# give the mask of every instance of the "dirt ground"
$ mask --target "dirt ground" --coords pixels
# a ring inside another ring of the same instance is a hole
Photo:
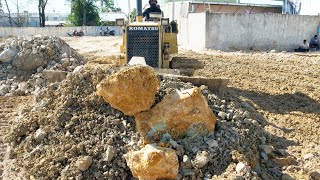
[[[2,137],[7,133],[10,127],[10,122],[8,122],[8,119],[10,119],[10,117],[14,115],[14,113],[19,107],[21,105],[28,103],[32,98],[33,97],[24,96],[10,97],[0,96],[0,137]],[[1,138],[0,139],[0,180],[2,180],[3,168],[4,168],[2,163],[3,163],[7,149],[7,144],[4,144],[1,140]]]
[[[275,147],[286,150],[285,157],[274,157],[271,164],[266,164],[261,168],[273,172],[275,168],[290,177],[298,179],[308,179],[310,174],[317,171],[320,174],[320,53],[314,53],[299,54],[291,53],[237,52],[206,51],[198,52],[186,51],[182,50],[177,56],[185,60],[204,64],[203,68],[197,69],[194,73],[194,75],[216,78],[226,78],[230,80],[228,87],[225,93],[235,99],[240,99],[250,105],[252,112],[262,113],[265,123],[265,130],[269,132],[272,140],[271,144]],[[68,37],[63,39],[81,54],[89,60],[108,58],[119,54],[119,47],[122,37]],[[0,117],[1,133],[4,133],[3,129],[7,128],[8,124],[4,122],[5,116],[3,113],[7,111],[14,112],[14,107],[23,99],[8,97],[1,97],[1,112]],[[2,154],[5,146],[0,144],[2,148]]]
[[[205,66],[195,71],[194,75],[216,78],[225,78],[230,80],[226,93],[235,98],[238,98],[254,107],[253,111],[260,113],[264,116],[266,123],[265,130],[268,131],[273,138],[272,143],[275,147],[285,149],[287,155],[281,158],[275,157],[272,161],[276,165],[269,167],[270,163],[263,168],[272,171],[275,166],[283,173],[298,179],[308,179],[309,174],[316,171],[320,172],[320,81],[320,53],[307,53],[303,54],[295,53],[237,52],[225,52],[209,50],[200,52],[194,52],[182,50],[177,56],[186,61],[191,61],[197,64],[200,62]],[[86,37],[84,38],[64,38],[68,43],[86,57],[101,58],[119,53],[119,47],[122,39],[119,37]]]

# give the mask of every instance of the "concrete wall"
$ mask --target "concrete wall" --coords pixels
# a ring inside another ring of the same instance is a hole
[[[191,13],[189,14],[188,23],[188,30],[189,28],[188,38],[189,44],[185,47],[187,47],[187,49],[197,50],[201,50],[206,48],[206,34],[207,26],[206,17],[206,13]]]
[[[281,51],[283,50],[287,51],[295,49],[301,44],[304,39],[310,40],[313,35],[317,33],[317,29],[320,24],[320,16],[306,16],[279,14],[263,14],[265,13],[249,14],[223,13],[190,13],[191,7],[190,2],[176,2],[174,11],[175,15],[175,19],[178,23],[179,32],[178,37],[178,43],[182,48],[194,50],[204,49],[206,48],[230,51],[239,50],[271,50],[273,49]],[[172,18],[172,3],[160,4],[165,17]]]
[[[84,32],[86,37],[87,36],[98,36],[100,31],[100,28],[106,29],[107,26],[87,26],[83,27],[0,27],[0,37],[18,36],[31,35],[42,35],[55,36],[59,36],[63,37],[69,35],[66,33],[72,33],[74,29],[77,29],[78,31],[82,29]],[[120,27],[116,26],[109,26],[107,27],[111,30],[115,30],[116,34],[117,35],[121,35],[122,31]]]
[[[256,50],[269,50],[273,49],[278,50],[292,50],[301,44],[304,39],[310,40],[313,35],[317,33],[317,28],[320,24],[320,16],[303,16],[295,15],[273,14],[224,14],[208,13],[206,19],[207,17],[206,48],[226,50],[238,50],[240,49],[247,50],[251,49]]]

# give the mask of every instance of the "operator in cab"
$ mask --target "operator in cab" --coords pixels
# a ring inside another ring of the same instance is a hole
[[[159,13],[161,14],[162,12],[159,5],[156,3],[158,3],[157,0],[149,0],[150,7],[146,9],[143,13],[143,17],[145,18],[145,21],[152,21],[152,19],[150,17],[150,13]]]

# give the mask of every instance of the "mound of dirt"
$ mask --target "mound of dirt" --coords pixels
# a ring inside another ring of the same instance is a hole
[[[70,177],[82,179],[123,179],[127,178],[132,179],[132,175],[123,156],[131,150],[139,150],[144,146],[140,136],[135,130],[135,122],[133,116],[127,116],[112,107],[96,94],[96,86],[102,79],[116,71],[111,68],[94,68],[94,66],[86,66],[67,75],[66,79],[61,83],[51,83],[46,90],[42,90],[36,97],[36,103],[22,109],[13,121],[13,127],[6,137],[6,142],[10,143],[11,147],[8,152],[9,163],[13,164],[17,171],[24,172],[23,177],[39,179],[66,179]],[[233,102],[231,97],[222,99],[209,91],[206,86],[200,86],[201,92],[205,96],[210,108],[218,118],[216,129],[205,136],[186,137],[175,141],[169,137],[170,147],[175,150],[179,160],[179,173],[177,179],[202,179],[234,177],[250,179],[258,178],[261,174],[260,162],[267,161],[269,156],[278,150],[267,144],[270,138],[263,128],[264,124],[259,115],[251,114],[238,102]],[[184,83],[174,78],[158,75],[160,83],[160,89],[156,96],[155,104],[159,102],[168,94],[176,89],[181,90],[189,89],[195,87],[190,83]],[[269,173],[262,175],[267,178],[280,178],[279,174]]]
[[[0,96],[4,96],[36,94],[41,89],[45,87],[50,83],[64,79],[67,73],[73,71],[78,66],[84,64],[84,61],[82,57],[66,43],[61,39],[56,37],[40,36],[28,36],[26,37],[20,37],[8,39],[4,43],[0,45],[0,61],[3,63],[0,63]]]

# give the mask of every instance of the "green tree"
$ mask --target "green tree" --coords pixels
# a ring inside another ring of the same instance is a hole
[[[111,11],[112,12],[121,12],[121,8],[115,6],[114,1],[112,0],[103,0],[103,8],[100,10],[103,12],[107,12]],[[99,0],[95,0],[97,1]]]
[[[136,8],[135,8],[131,11],[130,16],[129,18],[128,18],[130,22],[134,22],[136,18]]]
[[[98,11],[98,9],[94,4],[94,0],[71,0],[71,13],[68,17],[68,19],[74,27],[75,26],[82,26],[80,25],[93,26],[100,25],[100,19]]]

